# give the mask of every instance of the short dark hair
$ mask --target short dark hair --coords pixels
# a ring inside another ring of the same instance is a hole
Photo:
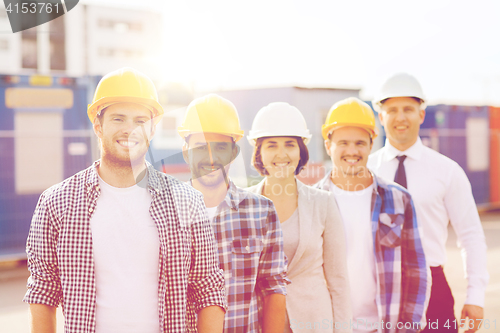
[[[263,164],[261,154],[261,150],[263,141],[267,137],[262,137],[257,139],[253,153],[252,158],[252,164],[261,176],[265,176],[269,175]],[[301,137],[294,137],[298,144],[300,152],[300,158],[299,162],[295,171],[295,175],[299,174],[307,163],[309,159],[309,153],[307,147],[303,141]]]

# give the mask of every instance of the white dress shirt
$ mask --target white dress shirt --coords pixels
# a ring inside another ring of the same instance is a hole
[[[449,221],[457,235],[457,244],[462,250],[463,259],[466,265],[465,270],[465,276],[468,280],[467,297],[465,303],[484,307],[485,290],[489,277],[486,267],[486,244],[484,234],[472,193],[470,182],[462,168],[454,161],[443,155],[423,145],[419,137],[415,144],[403,152],[392,146],[387,139],[384,147],[369,156],[368,167],[379,176],[393,180],[399,163],[396,157],[400,155],[407,155],[404,163],[408,188],[414,202],[418,221],[423,231],[423,245],[427,261],[430,266],[437,266],[444,265],[446,261],[446,242],[448,235],[447,229]]]

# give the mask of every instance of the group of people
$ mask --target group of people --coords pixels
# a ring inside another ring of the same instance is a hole
[[[102,77],[87,112],[100,143],[101,158],[88,168],[43,192],[35,210],[27,242],[28,267],[31,273],[24,301],[30,304],[31,332],[56,332],[55,310],[62,303],[66,333],[265,332],[408,332],[455,331],[462,323],[472,332],[477,330],[482,318],[487,280],[485,239],[467,177],[458,164],[422,144],[418,133],[425,116],[425,100],[418,82],[408,74],[398,74],[387,80],[373,104],[388,139],[384,147],[370,156],[373,141],[378,134],[374,113],[369,105],[353,97],[333,104],[321,129],[327,154],[331,157],[332,168],[319,183],[309,187],[296,178],[309,160],[307,145],[312,135],[300,110],[284,102],[271,103],[258,111],[247,137],[253,148],[252,165],[264,179],[250,188],[238,188],[227,174],[240,151],[238,141],[244,137],[235,105],[214,93],[192,101],[178,130],[183,140],[182,154],[191,171],[191,179],[187,184],[157,170],[144,159],[163,111],[151,80],[134,69],[124,68]],[[464,254],[468,289],[460,320],[455,318],[453,297],[443,272],[446,255],[447,224],[451,223]]]

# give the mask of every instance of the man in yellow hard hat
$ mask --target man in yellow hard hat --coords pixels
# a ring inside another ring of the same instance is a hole
[[[285,299],[287,279],[285,271],[286,261],[283,250],[282,233],[273,202],[263,196],[251,193],[239,188],[229,179],[228,174],[231,163],[238,155],[239,149],[236,142],[243,137],[236,108],[231,102],[215,94],[211,94],[195,100],[188,106],[184,121],[177,131],[185,141],[183,148],[184,157],[190,168],[192,176],[191,185],[203,194],[209,217],[218,244],[220,267],[224,270],[228,307],[225,318],[224,332],[246,332],[250,333],[265,332],[283,333],[285,323]]]
[[[353,317],[352,324],[353,332],[419,332],[425,324],[425,309],[429,284],[427,267],[413,205],[410,195],[405,189],[395,183],[378,177],[367,169],[366,164],[377,132],[374,115],[370,107],[365,103],[356,98],[348,98],[333,105],[328,114],[322,130],[326,151],[331,158],[333,169],[316,186],[333,193],[337,201],[344,224],[346,235],[348,271],[351,287],[351,296]]]
[[[463,169],[453,160],[423,145],[419,135],[420,126],[424,121],[426,100],[421,87],[416,78],[406,73],[400,73],[392,76],[384,83],[373,103],[387,136],[385,146],[370,156],[369,164],[374,172],[397,182],[408,189],[414,199],[416,211],[425,236],[423,244],[432,273],[432,289],[427,315],[429,325],[425,332],[457,332],[461,323],[468,332],[475,332],[483,322],[485,293],[489,277],[486,261],[486,244],[483,230],[471,189],[471,185]],[[466,300],[461,312],[460,323],[456,320],[454,309],[454,299],[443,270],[443,266],[446,262],[446,244],[448,236],[448,225],[452,226],[457,236],[457,244],[461,249],[468,284]]]
[[[24,301],[30,304],[32,332],[55,332],[55,309],[59,304],[63,304],[65,319],[65,332],[92,333],[128,332],[133,333],[200,332],[221,332],[226,304],[223,275],[219,267],[214,238],[206,217],[203,199],[199,193],[173,178],[157,171],[144,158],[157,123],[163,114],[154,85],[148,77],[130,68],[123,68],[104,76],[97,87],[93,102],[88,108],[88,114],[100,143],[101,158],[90,167],[46,190],[41,196],[34,213],[27,243],[28,266],[31,273]]]

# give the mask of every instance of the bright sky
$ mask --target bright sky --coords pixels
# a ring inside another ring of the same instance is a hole
[[[362,98],[370,99],[383,80],[393,73],[406,71],[419,79],[431,104],[442,102],[461,104],[483,104],[500,105],[500,1],[492,0],[467,1],[433,0],[406,1],[402,0],[354,0],[350,1],[324,0],[218,0],[214,1],[198,0],[181,1],[149,0],[136,1],[126,0],[99,0],[98,4],[105,4],[155,9],[164,13],[163,56],[162,70],[167,79],[193,84],[197,90],[205,90],[297,85],[311,87],[349,87],[362,88]],[[85,0],[80,3],[91,3],[93,0]]]

